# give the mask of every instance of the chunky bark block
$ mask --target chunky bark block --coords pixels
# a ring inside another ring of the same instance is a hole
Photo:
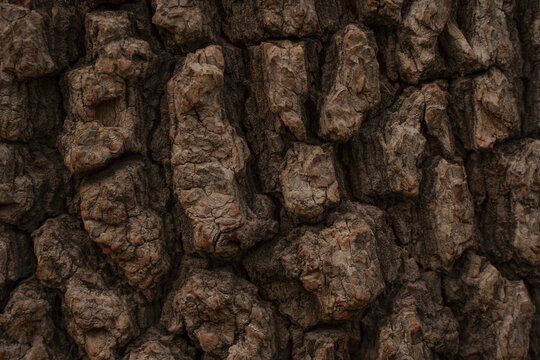
[[[388,245],[388,241],[392,242],[392,235],[384,221],[381,211],[374,207],[351,204],[346,204],[328,217],[324,226],[303,226],[296,228],[285,237],[279,239],[261,248],[245,260],[245,265],[251,278],[263,289],[263,294],[278,303],[280,312],[289,317],[300,326],[308,327],[322,321],[344,320],[349,319],[368,306],[385,288],[385,279],[391,280],[393,270],[398,268],[400,263],[399,254]],[[382,249],[386,250],[385,263],[381,265],[378,255]]]
[[[197,252],[223,258],[235,257],[242,251],[251,247],[257,242],[269,238],[275,230],[275,223],[270,217],[271,204],[262,196],[255,201],[261,202],[257,208],[252,208],[247,201],[239,181],[244,174],[246,165],[250,152],[245,141],[227,119],[227,114],[223,107],[223,95],[225,62],[221,48],[217,46],[210,46],[187,56],[180,72],[169,82],[168,89],[170,103],[172,148],[171,162],[174,172],[175,194],[193,224],[193,247]]]
[[[457,319],[460,323],[460,356],[466,359],[472,359],[480,356],[504,359],[519,358],[526,358],[529,346],[529,333],[535,308],[526,288],[522,281],[512,281],[505,278],[485,258],[472,254],[467,254],[463,269],[445,280],[446,295],[450,304],[455,306]]]
[[[96,12],[87,15],[86,20],[87,36],[86,40],[90,64],[71,71],[66,75],[68,104],[68,113],[64,123],[64,130],[60,140],[60,147],[64,156],[64,164],[73,173],[87,172],[104,166],[114,159],[126,153],[145,153],[144,138],[147,133],[148,127],[145,122],[141,93],[137,83],[145,79],[149,67],[153,66],[155,55],[146,41],[133,37],[132,24],[128,13]]]
[[[334,36],[332,45],[327,54],[326,63],[323,69],[322,87],[327,94],[321,107],[320,130],[321,136],[333,141],[346,142],[357,133],[366,114],[380,102],[379,79],[379,70],[376,55],[376,45],[372,33],[368,30],[351,24]]]

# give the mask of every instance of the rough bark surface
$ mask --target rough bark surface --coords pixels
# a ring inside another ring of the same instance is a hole
[[[540,358],[540,2],[529,0],[0,0],[0,360],[80,359],[85,360],[248,360],[354,360],[460,360],[464,359],[531,360]]]

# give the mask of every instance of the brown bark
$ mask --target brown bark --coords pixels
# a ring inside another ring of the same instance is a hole
[[[539,359],[540,345],[540,4],[531,0],[0,0],[0,360],[80,359],[84,360],[403,359]]]

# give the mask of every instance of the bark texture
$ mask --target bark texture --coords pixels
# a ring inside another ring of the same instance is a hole
[[[85,360],[288,360],[479,360],[531,360],[540,358],[540,2],[529,0],[0,0],[0,360],[80,359]]]

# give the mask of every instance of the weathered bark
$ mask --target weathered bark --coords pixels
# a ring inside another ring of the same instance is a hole
[[[540,3],[531,0],[0,0],[0,360],[23,359],[139,360],[350,359],[536,359],[540,357]]]

